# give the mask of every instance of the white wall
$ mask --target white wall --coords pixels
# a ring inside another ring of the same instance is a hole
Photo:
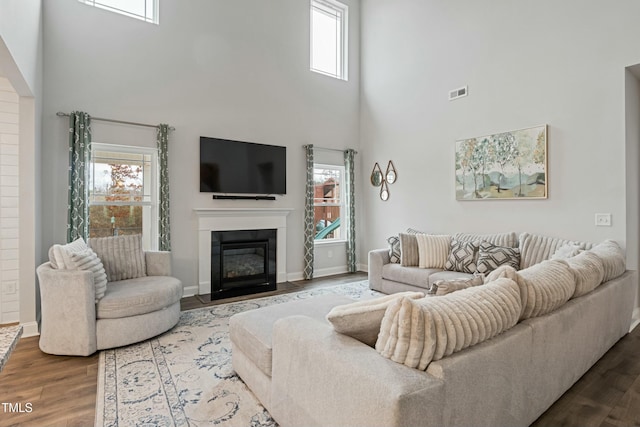
[[[439,232],[472,231],[528,231],[573,239],[595,241],[612,238],[624,245],[627,231],[625,151],[625,67],[640,62],[638,46],[640,3],[631,0],[617,2],[615,7],[605,2],[560,1],[512,2],[505,0],[480,1],[462,0],[453,2],[404,0],[395,1],[369,0],[362,3],[361,66],[363,70],[361,100],[364,181],[376,161],[383,165],[392,158],[398,171],[398,182],[392,186],[389,202],[380,202],[376,188],[368,186],[363,208],[367,215],[365,243],[361,249],[361,257],[370,249],[386,246],[385,238],[409,227]],[[548,200],[531,201],[456,201],[454,193],[454,142],[460,139],[539,125],[548,123]],[[594,227],[595,212],[612,213],[612,227]],[[448,91],[468,84],[470,96],[449,102]]]
[[[19,229],[19,320],[23,327],[23,336],[28,337],[38,333],[37,317],[38,297],[35,269],[40,260],[41,235],[40,214],[41,205],[40,190],[40,177],[41,135],[43,59],[42,24],[41,15],[42,5],[40,0],[0,0],[0,76],[7,78],[18,96],[19,133],[18,150],[19,210],[20,214]]]
[[[304,152],[301,145],[309,143],[332,148],[359,147],[359,0],[349,0],[350,34],[349,81],[339,81],[309,71],[309,5],[308,1],[206,0],[163,0],[160,5],[160,26],[153,25],[81,4],[76,0],[49,0],[44,4],[45,56],[44,156],[49,160],[43,164],[43,203],[47,208],[47,216],[43,218],[43,250],[51,244],[65,240],[67,163],[67,119],[55,117],[57,111],[83,110],[94,116],[155,124],[168,123],[177,129],[170,134],[169,158],[171,195],[172,243],[174,272],[187,287],[197,285],[197,242],[195,208],[233,206],[294,208],[288,218],[287,269],[294,276],[303,269],[303,242]],[[288,194],[274,202],[240,201],[213,201],[210,194],[200,194],[198,190],[199,136],[219,137],[288,146]],[[95,125],[93,135],[100,142],[122,143],[111,133]],[[334,266],[345,264],[346,260],[336,260]],[[121,132],[135,131],[124,127]]]

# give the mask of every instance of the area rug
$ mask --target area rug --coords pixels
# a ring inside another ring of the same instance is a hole
[[[331,293],[345,295],[355,299],[381,295],[369,289],[367,280],[354,283],[220,305],[182,312],[179,322],[174,328],[159,337],[129,346],[100,352],[99,360],[98,389],[96,408],[96,426],[240,426],[264,427],[277,425],[262,405],[232,369],[228,324],[229,317],[236,313],[293,300]]]
[[[17,343],[22,334],[23,328],[21,325],[11,325],[13,326],[0,327],[0,371],[2,371]]]

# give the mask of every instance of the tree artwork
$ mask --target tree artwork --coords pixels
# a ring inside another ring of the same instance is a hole
[[[509,199],[516,198],[547,198],[546,171],[547,134],[546,125],[536,127],[456,141],[455,174],[456,200]]]

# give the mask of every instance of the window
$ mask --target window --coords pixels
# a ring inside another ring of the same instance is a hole
[[[133,147],[107,144],[93,143],[91,147],[91,158],[89,170],[89,237],[103,237],[117,235],[142,234],[143,246],[144,250],[156,250],[158,246],[158,159],[157,149]]]
[[[158,4],[159,0],[79,0],[80,2],[127,16],[142,20],[146,22],[158,24],[159,22],[158,11]]]
[[[347,80],[347,39],[348,6],[332,0],[311,0],[310,37],[311,41],[310,70],[340,79]]]
[[[344,178],[345,170],[344,166],[339,166],[316,164],[314,167],[314,222],[316,226],[316,232],[315,241],[344,241],[346,237],[344,231],[345,227],[340,227],[342,223],[347,224],[344,215],[346,211],[344,204],[345,199],[343,182]]]

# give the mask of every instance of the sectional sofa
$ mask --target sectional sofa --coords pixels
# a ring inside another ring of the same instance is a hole
[[[637,286],[635,272],[625,270],[624,254],[615,242],[608,241],[595,245],[526,234],[518,236],[512,247],[521,253],[518,268],[504,264],[485,275],[482,286],[473,286],[441,297],[428,295],[430,275],[440,273],[451,278],[467,277],[442,268],[424,268],[392,263],[393,248],[370,253],[370,286],[392,296],[354,303],[342,296],[328,295],[238,314],[229,320],[234,368],[280,425],[287,426],[461,426],[530,425],[629,330]],[[498,236],[466,236],[470,242],[499,241],[511,233]],[[454,241],[464,241],[462,235],[456,235]]]

